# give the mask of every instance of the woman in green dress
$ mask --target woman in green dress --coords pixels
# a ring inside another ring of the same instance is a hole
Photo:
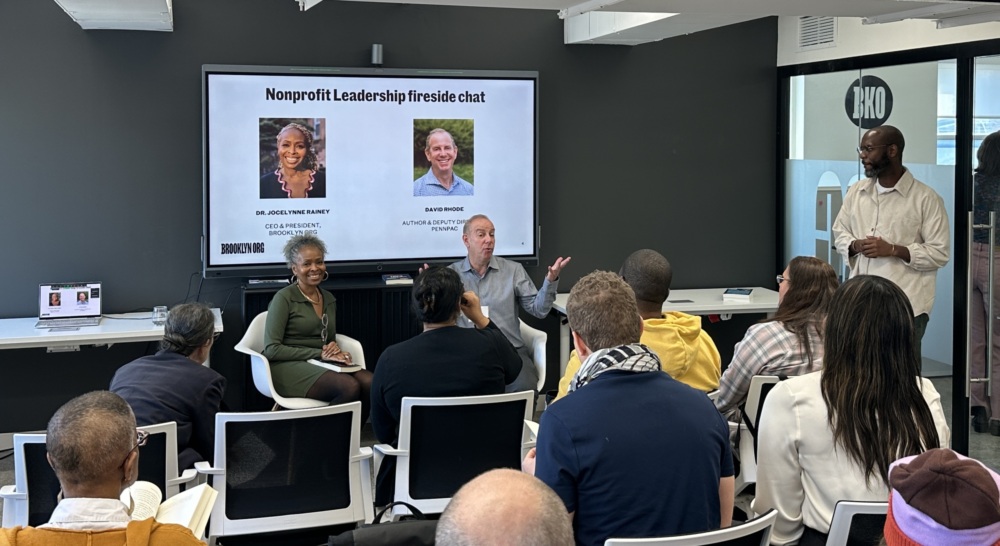
[[[320,287],[320,283],[329,278],[324,261],[326,249],[322,240],[312,235],[299,235],[291,238],[284,247],[284,255],[293,275],[292,283],[276,293],[269,305],[265,329],[265,346],[262,354],[270,360],[272,378],[276,391],[283,396],[308,398],[339,404],[361,400],[362,404],[362,424],[369,414],[372,373],[366,369],[350,373],[337,373],[309,363],[308,359],[322,359],[336,361],[349,365],[353,364],[353,355],[341,350],[335,340],[335,319],[336,303],[333,295]]]

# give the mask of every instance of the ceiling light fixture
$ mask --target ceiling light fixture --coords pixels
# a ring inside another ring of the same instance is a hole
[[[559,19],[565,19],[586,13],[592,11],[599,10],[605,7],[622,2],[624,0],[588,0],[588,1],[575,5],[565,9],[559,10],[558,15]]]

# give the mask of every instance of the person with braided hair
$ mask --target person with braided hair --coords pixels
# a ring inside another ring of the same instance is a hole
[[[326,196],[326,186],[325,171],[320,169],[318,157],[314,145],[314,139],[311,129],[299,123],[288,123],[277,133],[276,141],[277,168],[272,172],[265,173],[260,179],[260,199],[281,198],[314,198]]]
[[[483,315],[478,297],[471,291],[463,291],[463,285],[458,273],[448,267],[431,267],[421,271],[415,280],[412,291],[411,306],[415,315],[423,324],[423,332],[415,337],[389,347],[380,355],[372,383],[371,398],[371,419],[378,442],[397,445],[403,397],[441,397],[504,394],[505,386],[513,382],[521,371],[522,361],[516,350],[500,329],[487,317]],[[396,458],[388,456],[380,467],[377,479],[375,504],[380,507],[392,501]],[[460,313],[474,323],[475,329],[458,327],[457,320]]]
[[[134,412],[138,427],[172,421],[177,422],[178,468],[183,469],[191,467],[198,461],[211,461],[214,454],[215,416],[222,408],[226,381],[224,377],[204,364],[208,358],[215,339],[215,317],[210,308],[201,303],[186,303],[174,307],[168,314],[159,352],[135,360],[119,369],[111,380],[110,391],[124,398]]]

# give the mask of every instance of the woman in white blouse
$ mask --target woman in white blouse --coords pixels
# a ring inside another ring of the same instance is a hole
[[[902,457],[921,453],[924,449],[949,446],[950,435],[938,393],[929,380],[920,377],[920,359],[915,353],[912,309],[902,290],[889,280],[873,276],[859,276],[844,283],[833,296],[827,319],[824,342],[825,352],[823,370],[780,382],[767,396],[759,425],[758,479],[753,509],[758,514],[773,508],[779,513],[771,538],[771,544],[825,544],[835,504],[840,500],[887,501],[887,473],[891,462]]]

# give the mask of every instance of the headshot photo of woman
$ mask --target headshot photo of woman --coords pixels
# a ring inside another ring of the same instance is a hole
[[[54,292],[50,293],[48,305],[51,307],[56,306],[61,306],[61,296],[59,292]]]
[[[82,305],[85,304],[89,303],[89,294],[86,292],[82,291],[77,293],[77,303]]]
[[[261,164],[263,173],[260,179],[260,198],[265,199],[288,198],[310,198],[326,197],[326,186],[325,171],[322,167],[316,148],[313,129],[300,122],[292,122],[282,125],[275,134],[272,127],[275,120],[261,119]],[[315,119],[315,126],[319,130],[323,124],[323,119]],[[268,133],[275,137],[269,138]]]

